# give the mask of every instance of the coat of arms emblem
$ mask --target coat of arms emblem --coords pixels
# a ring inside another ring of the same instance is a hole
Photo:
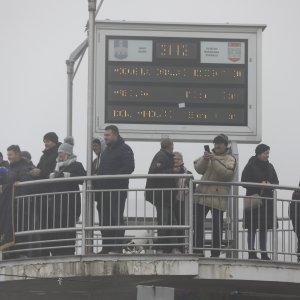
[[[228,59],[233,62],[236,62],[240,60],[241,59],[242,51],[242,43],[240,42],[228,42]]]
[[[114,40],[114,55],[116,58],[121,60],[127,58],[128,56],[128,40]]]

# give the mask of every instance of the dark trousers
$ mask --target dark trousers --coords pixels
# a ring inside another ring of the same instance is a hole
[[[220,249],[221,247],[222,234],[223,222],[223,211],[213,208],[199,204],[195,204],[194,213],[194,246],[197,248],[203,248],[204,244],[205,234],[204,236],[205,221],[206,215],[210,210],[212,214],[212,237],[213,235],[212,244],[212,248]],[[220,256],[220,250],[211,250],[211,256],[216,257]]]
[[[98,193],[101,195],[97,195],[97,207],[99,218],[99,226],[124,226],[124,212],[127,195],[127,191],[111,191],[113,192],[108,192]],[[125,230],[116,228],[116,229],[105,230],[105,229],[101,231],[102,237],[103,238],[102,242],[102,246],[109,245],[111,246],[104,247],[102,251],[104,252],[108,252],[114,248],[118,244],[123,244],[123,239],[118,238],[123,238],[125,234]]]
[[[76,221],[79,216],[80,212],[76,211],[77,204],[81,201],[80,195],[76,193],[71,193],[67,195],[52,195],[48,200],[44,202],[42,207],[44,211],[42,222],[43,229],[55,229],[76,228]],[[75,255],[76,231],[71,230],[69,231],[54,232],[42,234],[41,235],[43,242],[44,240],[43,247],[50,249],[43,249],[41,252],[43,256],[48,255],[56,256],[67,255]]]
[[[255,250],[255,244],[256,228],[249,228],[248,231],[248,249],[251,250]],[[259,235],[260,247],[261,251],[266,251],[267,237],[267,229],[259,229]]]
[[[172,199],[172,195],[171,191],[164,191],[163,196],[156,197],[157,201],[155,203],[157,214],[157,221],[158,225],[178,225],[178,223],[175,212],[176,200]],[[167,252],[172,250],[174,248],[178,248],[178,245],[164,246],[160,244],[177,244],[179,239],[171,237],[177,235],[177,230],[169,229],[157,229],[157,236],[163,238],[159,238],[153,242],[158,246],[155,246],[156,249],[162,249]]]
[[[16,232],[20,232],[25,233],[28,231],[36,230],[36,226],[38,225],[37,218],[35,215],[34,199],[30,197],[26,197],[22,198],[19,198],[17,202],[15,199],[14,207],[15,211],[14,212],[15,216],[14,217],[15,222],[14,227]],[[24,235],[16,235],[15,240],[16,246],[11,249],[14,250],[23,250],[14,254],[11,255],[16,257],[23,256],[32,257],[39,256],[38,251],[34,251],[34,248],[38,247],[39,236],[36,234],[28,234]]]
[[[297,254],[298,252],[297,259],[299,263],[300,261],[300,231],[296,230],[295,234],[296,233],[298,243],[297,248]]]
[[[188,219],[186,215],[186,200],[180,200],[182,201],[176,200],[175,201],[175,214],[178,225],[187,225],[188,223]],[[177,235],[183,237],[177,239],[177,242],[182,244],[186,242],[185,238],[183,236],[184,236],[188,235],[188,231],[182,230],[177,230]],[[183,246],[179,249],[184,253],[187,247],[187,246]]]

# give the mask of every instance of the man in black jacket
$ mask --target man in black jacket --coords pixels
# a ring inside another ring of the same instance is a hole
[[[19,145],[12,145],[7,148],[7,156],[9,161],[7,185],[7,188],[13,189],[13,184],[16,182],[20,181],[20,182],[32,180],[32,178],[30,175],[30,166],[21,156],[21,151]],[[30,230],[33,230],[33,206],[30,197],[23,197],[15,201],[14,206],[14,228],[16,232],[22,232]],[[23,195],[30,194],[30,188],[21,187],[23,188],[15,188],[14,193],[14,197]],[[25,235],[23,236],[16,236],[15,240],[16,244],[29,242],[33,239],[31,235]],[[21,252],[8,255],[8,258],[15,258],[21,255],[26,255],[31,256],[31,252]],[[26,247],[31,247],[30,245],[24,246],[17,245],[13,250],[20,249],[25,250]],[[11,199],[7,199],[7,201],[11,201]],[[9,196],[13,194],[8,193]]]
[[[39,179],[48,179],[50,174],[51,173],[52,173],[55,167],[56,163],[56,159],[58,155],[58,147],[62,144],[58,142],[58,137],[56,133],[54,132],[49,132],[44,135],[43,140],[45,147],[45,148],[38,164],[37,166],[38,167],[31,170],[31,174],[34,178]]]
[[[54,132],[49,132],[44,135],[43,140],[45,147],[43,151],[43,155],[41,156],[36,168],[33,168],[30,173],[34,179],[49,179],[49,175],[54,171],[56,164],[56,159],[58,155],[58,149],[61,143],[59,143],[57,134]],[[36,211],[39,212],[36,217],[40,223],[40,229],[48,229],[49,227],[47,223],[47,213],[49,205],[49,201],[47,195],[39,197],[40,199],[37,198],[37,207]],[[48,184],[42,184],[35,186],[37,193],[47,193],[51,192],[51,186]],[[45,256],[51,255],[50,254],[49,250],[44,250],[38,255]],[[41,235],[41,239],[45,239],[45,235]]]
[[[113,125],[105,127],[104,140],[105,138],[106,147],[102,154],[99,169],[97,175],[112,175],[131,174],[134,170],[135,166],[134,159],[134,155],[132,149],[127,145],[119,134],[118,126]],[[97,193],[96,197],[97,203],[97,208],[99,215],[99,222],[100,226],[123,226],[123,216],[127,195],[127,191],[113,191],[111,192],[105,192]],[[114,254],[122,253],[122,247],[119,245],[123,243],[122,238],[125,234],[125,230],[102,230],[102,245],[104,245],[101,254],[109,253]],[[98,189],[118,190],[123,189],[128,189],[129,181],[128,179],[108,179],[104,180],[97,180],[94,186]],[[105,239],[114,237],[116,239]]]
[[[147,191],[146,192],[146,200],[152,203],[156,207],[157,213],[157,221],[158,225],[176,225],[178,224],[175,213],[175,202],[176,192],[171,190],[176,188],[176,180],[173,178],[148,178],[146,185],[146,189],[152,189]],[[174,165],[173,142],[171,139],[167,138],[161,141],[161,148],[159,152],[157,152],[152,161],[148,173],[151,174],[179,174],[182,167]],[[160,246],[159,244],[179,243],[176,238],[160,238],[155,243],[157,244],[156,249],[157,253],[166,252],[171,252],[174,254],[180,253],[176,246]],[[176,235],[176,230],[162,229],[158,229],[158,236],[172,236]],[[169,189],[167,190],[154,190],[156,189]]]

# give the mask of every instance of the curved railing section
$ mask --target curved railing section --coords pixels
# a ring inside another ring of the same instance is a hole
[[[67,178],[15,183],[13,190],[10,211],[12,216],[7,218],[7,229],[12,228],[14,239],[2,245],[1,260],[20,258],[71,255],[84,255],[97,254],[101,255],[148,254],[154,255],[165,254],[181,255],[186,254],[194,254],[203,257],[217,257],[233,259],[259,259],[298,263],[298,246],[297,237],[300,218],[297,200],[292,200],[292,192],[300,187],[246,183],[241,182],[225,183],[194,180],[191,175],[150,174],[152,175],[120,175]],[[230,186],[230,194],[196,194],[195,187],[200,184]],[[265,198],[255,195],[246,197],[244,187],[253,186],[273,190],[273,198]],[[145,188],[148,178],[158,180],[168,178],[177,183],[164,188]],[[117,188],[120,180],[129,180],[129,189]],[[112,189],[99,188],[105,180],[114,183]]]

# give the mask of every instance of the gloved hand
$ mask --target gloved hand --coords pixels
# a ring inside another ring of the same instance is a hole
[[[0,175],[5,176],[8,174],[8,169],[5,167],[0,167]]]
[[[63,178],[64,176],[63,172],[58,171],[57,173],[57,170],[54,174],[54,178]]]

